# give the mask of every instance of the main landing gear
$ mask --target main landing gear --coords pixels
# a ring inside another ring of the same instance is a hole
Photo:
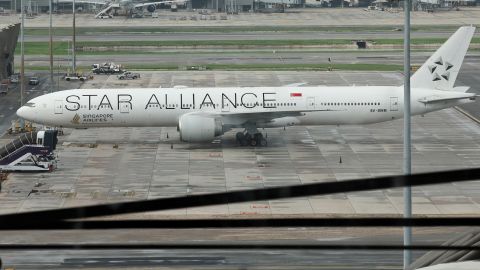
[[[236,139],[238,143],[242,146],[249,146],[247,145],[254,146],[263,146],[261,147],[267,146],[267,141],[264,137],[262,133],[261,133],[257,130],[255,130],[255,132],[250,133],[247,131],[242,132],[238,132],[236,135]]]

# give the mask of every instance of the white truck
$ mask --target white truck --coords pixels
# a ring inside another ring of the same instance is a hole
[[[84,81],[88,80],[88,76],[83,74],[73,73],[75,74],[65,74],[64,79],[67,81],[75,81],[79,80],[83,82]]]
[[[119,75],[117,75],[118,79],[122,80],[127,79],[134,79],[132,80],[139,78],[140,78],[140,74],[139,73],[135,73],[127,71]]]

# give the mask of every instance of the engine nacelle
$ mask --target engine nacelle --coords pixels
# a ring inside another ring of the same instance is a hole
[[[179,121],[179,125],[180,139],[186,142],[201,142],[212,141],[214,138],[223,134],[223,126],[220,120],[218,119],[196,115],[191,115],[187,114],[180,117]]]
[[[153,13],[156,9],[156,6],[154,5],[148,5],[147,8],[148,11]]]

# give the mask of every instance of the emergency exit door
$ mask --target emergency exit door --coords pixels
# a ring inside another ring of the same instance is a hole
[[[63,101],[61,100],[55,100],[54,105],[54,113],[57,114],[62,114],[63,112]]]
[[[390,111],[398,111],[398,97],[391,97],[390,100]]]
[[[315,109],[315,97],[308,97],[307,100],[307,109],[311,110]]]

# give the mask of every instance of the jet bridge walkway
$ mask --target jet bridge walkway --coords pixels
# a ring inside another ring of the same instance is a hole
[[[54,130],[46,130],[48,131],[31,132],[23,134],[9,143],[0,148],[0,171],[50,171],[56,168],[56,160],[54,155],[54,151],[56,148],[58,131]]]

